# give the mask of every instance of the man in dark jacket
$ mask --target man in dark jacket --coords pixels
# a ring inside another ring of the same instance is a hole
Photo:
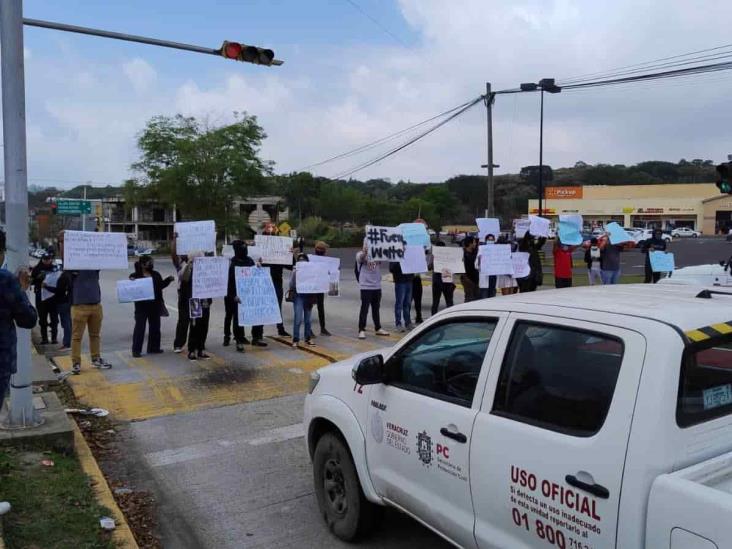
[[[241,240],[235,240],[232,244],[234,255],[231,260],[229,270],[228,284],[226,300],[231,304],[238,308],[239,299],[236,290],[235,271],[237,267],[251,267],[255,266],[254,260],[248,256],[248,251],[247,244]],[[243,327],[239,325],[237,309],[233,317],[234,326],[233,329],[237,351],[244,352],[245,337]],[[252,326],[252,339],[251,344],[255,346],[264,347],[268,346],[263,340],[263,325]]]
[[[278,264],[270,264],[264,263],[262,267],[269,267],[270,271],[270,275],[272,279],[280,311],[282,310],[282,303],[284,295],[283,284],[283,270],[286,269],[291,270],[293,266],[289,266]],[[271,236],[278,236],[278,228],[273,224],[269,224],[264,229],[263,234]],[[290,334],[286,330],[283,323],[277,324],[278,335],[282,337],[290,337]]]
[[[30,278],[28,272],[24,270],[20,271],[17,277],[4,269],[0,269],[0,410],[2,410],[4,399],[10,383],[11,375],[17,372],[16,351],[17,342],[16,335],[16,325],[22,328],[31,329],[35,326],[37,319],[37,312],[30,303],[25,292],[30,287]],[[0,266],[4,263],[6,241],[4,232],[0,231]]]
[[[48,329],[50,326],[51,338],[51,344],[57,344],[58,316],[56,305],[56,299],[52,296],[43,301],[43,286],[46,276],[56,271],[56,268],[53,262],[55,255],[51,249],[43,253],[40,261],[33,268],[31,272],[31,283],[34,289],[36,310],[37,310],[41,336],[41,344],[46,346],[49,342],[48,337]]]
[[[466,236],[462,243],[464,254],[463,260],[464,262],[465,274],[461,277],[464,290],[464,302],[468,302],[479,299],[479,272],[476,266],[476,262],[478,251],[478,240],[472,236]]]
[[[520,292],[525,292],[534,291],[543,284],[543,270],[539,253],[546,242],[546,238],[543,237],[535,238],[528,231],[519,242],[518,251],[529,253],[529,260],[530,272],[529,276],[517,280]]]
[[[660,251],[665,252],[667,248],[667,243],[663,238],[663,234],[661,229],[654,229],[652,237],[644,242],[642,246],[642,253],[646,254],[644,283],[656,283],[660,280],[661,274],[660,272],[653,272],[650,260],[650,253]]]

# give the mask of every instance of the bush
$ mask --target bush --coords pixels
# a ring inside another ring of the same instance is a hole
[[[326,234],[329,229],[329,225],[323,221],[320,217],[308,217],[303,220],[298,229],[298,235],[303,237],[307,241],[319,239],[321,235]]]

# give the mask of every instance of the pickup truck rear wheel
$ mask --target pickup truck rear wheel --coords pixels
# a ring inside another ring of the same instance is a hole
[[[375,505],[365,498],[352,458],[346,444],[335,433],[326,433],[318,441],[313,458],[315,491],[320,510],[331,532],[344,541],[352,541],[368,530],[372,524],[377,510]]]

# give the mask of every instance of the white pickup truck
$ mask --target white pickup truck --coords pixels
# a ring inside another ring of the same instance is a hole
[[[732,321],[732,294],[683,285],[622,285],[544,291],[472,302],[441,311],[390,349],[355,357],[314,372],[305,405],[306,442],[313,461],[315,489],[320,510],[333,534],[350,541],[372,529],[379,506],[392,505],[417,519],[458,547],[500,549],[556,547],[563,549],[641,548],[656,549],[722,549],[732,547]]]

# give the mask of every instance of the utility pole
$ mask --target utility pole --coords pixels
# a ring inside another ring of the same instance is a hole
[[[82,212],[82,231],[86,231],[86,214]],[[87,188],[85,184],[83,187],[83,200],[86,201],[87,197]]]
[[[544,97],[544,91],[543,86],[540,93],[541,97],[540,104],[541,104],[540,111],[540,154],[539,177],[539,198],[538,207],[539,211],[537,215],[541,216],[543,212],[543,199],[544,195],[543,176],[543,119]]]
[[[486,82],[486,97],[485,101],[487,110],[487,194],[487,217],[495,217],[494,190],[494,180],[493,171],[494,167],[493,160],[492,116],[492,106],[496,95],[491,92],[491,83]]]
[[[2,98],[5,192],[6,196],[7,252],[8,271],[14,272],[21,268],[27,268],[28,239],[28,205],[25,108],[22,0],[1,0],[0,5],[0,45],[2,53],[0,62],[2,77]],[[10,410],[7,421],[7,427],[15,429],[31,427],[39,424],[40,420],[34,409],[32,399],[31,358],[31,330],[17,328],[17,372],[11,380]]]

